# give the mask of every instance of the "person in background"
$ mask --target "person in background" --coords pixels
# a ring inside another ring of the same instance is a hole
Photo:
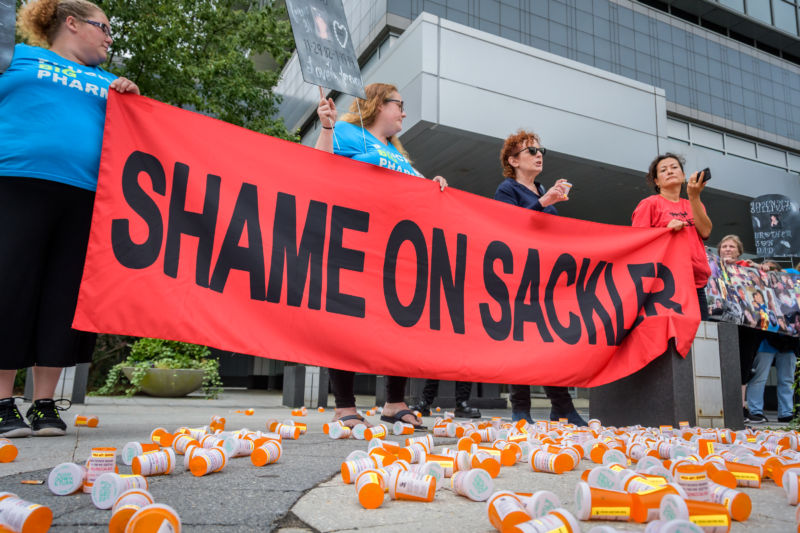
[[[700,171],[693,173],[687,181],[684,172],[682,158],[672,153],[657,156],[651,163],[646,178],[656,193],[642,200],[635,209],[632,216],[632,226],[639,227],[668,228],[675,232],[685,231],[689,240],[690,254],[689,260],[692,266],[701,320],[708,320],[708,309],[704,289],[711,274],[703,242],[711,235],[712,225],[700,197],[705,185]],[[688,199],[680,197],[685,183]]]
[[[759,332],[762,340],[758,347],[752,366],[752,378],[748,381],[746,394],[748,414],[746,422],[752,424],[761,424],[769,421],[763,413],[765,387],[770,368],[774,362],[777,373],[778,422],[785,423],[791,422],[794,417],[794,386],[795,372],[799,342],[798,338],[770,332]]]
[[[535,133],[524,130],[520,130],[505,139],[500,156],[504,179],[495,191],[494,199],[520,207],[553,215],[558,214],[554,204],[567,200],[570,186],[566,179],[558,179],[548,191],[535,179],[542,171],[546,149],[541,147],[539,136]],[[565,418],[571,423],[580,426],[587,426],[586,422],[575,408],[567,387],[544,386],[544,390],[551,403],[550,421]],[[531,405],[530,385],[510,385],[510,399],[512,407],[512,421],[523,419],[532,422],[530,411]]]
[[[351,105],[350,112],[337,121],[337,112],[334,100],[322,98],[319,103],[317,112],[322,128],[315,147],[319,149],[421,178],[425,178],[412,165],[409,157],[398,138],[406,113],[403,99],[393,84],[374,83],[365,87],[366,99],[355,99]],[[330,379],[336,403],[334,418],[351,427],[359,423],[368,423],[356,411],[354,391],[354,372],[335,369],[330,369]],[[424,429],[422,422],[409,408],[405,402],[406,377],[396,376],[386,376],[386,402],[383,408],[381,420],[390,423],[400,421],[414,425],[418,429]],[[433,180],[443,192],[448,183],[442,176],[435,176]]]
[[[468,401],[471,393],[472,383],[467,382],[455,381],[455,394],[456,406],[454,412],[454,416],[458,418],[480,418],[482,413],[476,408],[469,406]],[[438,393],[439,387],[439,380],[433,379],[427,379],[422,394],[421,400],[410,409],[420,412],[422,416],[431,416],[431,407]]]
[[[66,429],[53,398],[63,368],[91,361],[95,335],[71,329],[86,251],[99,166],[108,90],[138,94],[138,86],[129,80],[117,77],[97,66],[105,61],[112,41],[109,19],[97,5],[85,0],[37,0],[24,3],[18,14],[17,29],[26,40],[42,46],[16,45],[10,66],[0,78],[0,256],[0,330],[5,346],[0,362],[0,437],[47,436],[65,435]],[[22,417],[11,394],[17,370],[33,366],[33,402],[26,414],[28,424]]]

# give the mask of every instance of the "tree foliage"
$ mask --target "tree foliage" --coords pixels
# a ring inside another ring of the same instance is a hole
[[[288,17],[282,2],[268,0],[95,0],[111,21],[114,41],[105,68],[137,83],[143,95],[179,107],[196,111],[259,132],[291,140],[297,139],[276,116],[279,98],[273,91],[282,67],[291,55],[294,45]],[[258,60],[262,68],[257,69],[254,60]],[[17,0],[17,8],[23,4],[22,0]]]

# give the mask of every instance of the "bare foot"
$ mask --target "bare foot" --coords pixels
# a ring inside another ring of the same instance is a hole
[[[352,428],[359,424],[363,424],[370,428],[373,425],[359,415],[355,407],[350,408],[335,408],[333,421],[342,420],[342,423],[346,426]],[[345,420],[342,418],[348,418]]]
[[[382,414],[389,417],[393,417],[397,413],[403,410],[409,410],[408,405],[404,402],[399,402],[395,403],[385,403]],[[417,426],[422,424],[422,420],[412,414],[407,414],[402,417],[401,421]]]

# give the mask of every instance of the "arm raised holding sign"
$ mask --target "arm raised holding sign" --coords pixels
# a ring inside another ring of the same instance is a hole
[[[355,98],[348,112],[338,123],[336,107],[332,99],[325,99],[322,93],[317,110],[322,129],[315,148],[418,177],[424,178],[412,165],[408,155],[397,137],[401,130],[406,116],[404,102],[396,87],[389,84],[374,83],[365,87],[366,99]],[[351,426],[366,422],[356,413],[353,389],[354,372],[330,369],[330,377],[336,403],[334,419]],[[386,402],[381,419],[385,422],[401,421],[422,429],[422,421],[410,411],[404,399],[407,377],[386,376]],[[448,182],[442,177],[437,175],[433,180],[443,192]]]

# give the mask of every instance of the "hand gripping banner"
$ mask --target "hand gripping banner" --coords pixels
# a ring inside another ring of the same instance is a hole
[[[100,172],[87,257],[74,326],[83,330],[180,340],[269,358],[379,374],[499,383],[594,386],[627,376],[666,351],[671,338],[682,355],[688,352],[700,320],[685,232],[606,225],[537,213],[451,188],[441,193],[436,183],[266,136],[135,95],[110,92]]]

